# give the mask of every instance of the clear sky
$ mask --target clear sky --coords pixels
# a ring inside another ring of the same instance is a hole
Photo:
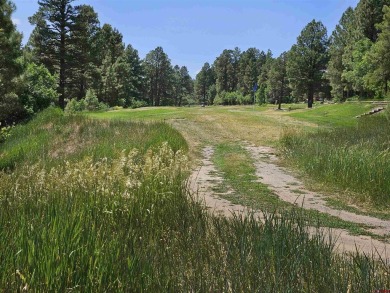
[[[99,17],[101,24],[109,23],[123,34],[126,45],[130,44],[139,51],[140,58],[144,58],[147,53],[159,46],[163,47],[173,65],[186,66],[193,77],[197,74],[205,62],[213,63],[216,57],[220,55],[224,49],[233,49],[237,46],[243,51],[251,47],[266,51],[270,48],[275,58],[284,51],[289,50],[304,27],[313,19],[320,21],[326,26],[330,35],[342,14],[350,6],[355,8],[359,0],[207,0],[75,0],[72,5],[87,4],[93,6]],[[13,17],[19,31],[23,32],[25,43],[33,28],[28,21],[28,17],[34,14],[38,8],[37,0],[13,0],[17,7]]]

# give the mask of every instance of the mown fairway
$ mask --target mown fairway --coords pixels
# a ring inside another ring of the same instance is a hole
[[[203,146],[211,145],[217,148],[216,158],[221,170],[225,168],[227,182],[233,182],[244,195],[250,194],[256,202],[254,193],[269,194],[266,186],[251,186],[253,168],[251,160],[240,147],[243,141],[258,145],[277,145],[285,130],[295,128],[308,130],[317,129],[313,115],[317,109],[311,110],[309,122],[306,117],[298,119],[290,117],[294,113],[305,113],[306,110],[276,111],[271,107],[194,107],[127,110],[91,114],[94,119],[77,116],[64,116],[57,111],[49,110],[27,125],[17,127],[9,140],[0,146],[0,162],[3,170],[0,174],[0,258],[2,266],[0,273],[0,288],[6,291],[28,290],[34,292],[58,291],[97,292],[282,292],[369,292],[375,289],[390,287],[388,264],[368,255],[341,255],[333,252],[333,242],[320,232],[310,235],[306,231],[308,214],[299,209],[284,209],[282,204],[275,206],[279,213],[267,213],[263,223],[251,217],[218,218],[207,212],[190,194],[186,184],[189,166],[197,164]],[[357,116],[367,110],[360,105],[349,105]],[[352,125],[356,123],[355,118],[346,115],[342,117]],[[240,163],[234,174],[232,162]],[[190,154],[191,161],[187,162],[186,153]]]

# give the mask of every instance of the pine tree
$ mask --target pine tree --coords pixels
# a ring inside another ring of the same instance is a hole
[[[165,52],[164,52],[162,47],[157,47],[157,48],[149,52],[146,56],[144,60],[144,66],[146,75],[147,85],[147,93],[149,100],[150,105],[157,106],[170,103],[170,93],[172,89],[172,77],[173,71],[170,60]]]
[[[314,94],[321,90],[324,81],[323,76],[328,60],[328,56],[327,52],[328,46],[327,30],[321,22],[317,22],[313,20],[303,29],[300,35],[297,39],[297,43],[291,48],[288,58],[287,72],[290,84],[293,90],[293,95],[300,97],[306,95],[308,102],[308,107],[311,108],[314,100]]]
[[[65,92],[67,84],[68,72],[70,56],[70,34],[73,24],[75,13],[74,9],[71,4],[74,0],[38,0],[39,11],[30,18],[30,22],[35,28],[30,38],[30,43],[37,59],[47,67],[52,74],[58,74],[59,78],[59,105],[63,110],[65,106]]]
[[[175,106],[181,106],[182,104],[183,98],[188,95],[193,91],[193,81],[190,75],[189,74],[187,67],[185,66],[179,67],[181,66],[176,65],[173,69],[173,86],[174,102]]]
[[[274,99],[278,101],[278,108],[280,111],[283,98],[289,94],[288,82],[287,75],[287,54],[288,53],[284,52],[277,58],[272,62],[271,68],[268,74],[268,78],[267,82],[268,88],[268,92],[272,95]]]
[[[329,60],[327,68],[326,76],[329,80],[331,88],[331,93],[334,98],[338,100],[345,100],[345,91],[348,97],[349,92],[352,88],[352,85],[345,80],[342,76],[343,72],[345,68],[342,61],[343,60],[343,56],[349,43],[354,43],[354,32],[356,28],[355,14],[353,9],[350,6],[343,14],[338,24],[332,34],[330,38],[329,56]]]
[[[239,67],[238,82],[238,86],[240,91],[243,95],[247,95],[251,93],[253,89],[253,87],[257,82],[261,69],[265,62],[265,53],[260,51],[255,48],[249,48],[248,50],[243,52],[240,57]]]
[[[21,43],[22,35],[16,31],[16,28],[12,21],[12,14],[15,10],[15,6],[11,1],[5,0],[0,0],[0,80],[0,122],[8,120],[8,123],[17,118],[21,110],[21,106],[15,94],[15,87],[14,78],[18,76],[21,72],[21,68],[16,60],[21,54]]]
[[[370,64],[369,71],[365,77],[366,84],[372,89],[376,91],[378,95],[384,96],[388,96],[389,91],[390,71],[390,6],[384,6],[383,11],[384,12],[383,21],[377,26],[380,31],[377,41],[372,47],[367,57],[368,58],[367,63]]]
[[[204,105],[213,103],[213,97],[210,96],[210,89],[214,84],[215,86],[215,79],[213,70],[210,66],[210,64],[206,62],[203,66],[199,73],[196,75],[195,84],[195,93],[199,99]]]
[[[374,43],[377,39],[379,31],[376,25],[382,21],[383,17],[383,9],[384,5],[390,5],[390,0],[360,0],[356,8],[357,28],[361,34],[361,37],[365,37]]]
[[[92,88],[92,79],[97,73],[98,64],[96,48],[97,35],[99,30],[99,22],[97,13],[94,11],[93,7],[86,5],[75,6],[74,24],[70,36],[70,53],[69,68],[72,68],[69,72],[69,85],[68,96],[72,98],[76,97],[76,98],[80,99],[85,97],[87,89]]]

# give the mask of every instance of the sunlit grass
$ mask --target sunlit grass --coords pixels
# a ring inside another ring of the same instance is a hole
[[[267,186],[258,181],[253,160],[250,155],[244,148],[237,144],[219,144],[215,150],[215,154],[213,159],[218,169],[228,185],[232,187],[232,191],[222,196],[235,203],[249,207],[255,210],[259,210],[271,212],[278,211],[289,211],[296,209],[296,206],[281,200],[278,196],[271,192]],[[369,234],[364,230],[364,226],[354,223],[342,220],[337,217],[309,209],[302,209],[300,213],[302,217],[306,219],[308,225],[320,225],[324,227],[339,228],[347,230],[354,234]],[[299,190],[295,189],[291,191],[299,194],[303,193]]]
[[[187,144],[179,133],[164,123],[139,123],[122,121],[92,120],[82,117],[64,116],[59,112],[50,110],[28,125],[20,126],[6,143],[0,147],[0,162],[7,170],[0,172],[0,289],[6,292],[28,291],[33,292],[297,292],[370,292],[376,288],[389,288],[388,265],[377,261],[371,256],[355,254],[351,256],[334,254],[333,245],[321,232],[310,236],[307,232],[306,219],[299,211],[293,209],[279,214],[265,214],[264,223],[252,217],[221,218],[208,214],[186,189],[187,162],[185,157]],[[239,171],[245,180],[251,180],[252,168],[246,154],[234,154],[236,148],[220,146],[224,154],[229,153],[226,168],[233,169],[232,162],[244,162]],[[9,155],[21,147],[27,150],[22,157]]]
[[[301,120],[309,122],[314,123],[320,126],[326,126],[330,127],[337,126],[351,126],[356,125],[357,121],[356,116],[360,115],[371,110],[374,107],[370,104],[356,103],[345,103],[343,104],[333,104],[317,105],[312,109],[297,110],[288,115],[292,117]]]
[[[48,109],[27,125],[21,125],[14,128],[12,137],[0,146],[0,169],[14,168],[18,164],[26,163],[33,164],[39,160],[45,164],[54,164],[65,160],[76,161],[88,156],[96,159],[104,157],[111,158],[116,158],[124,149],[128,150],[134,148],[144,152],[152,147],[168,141],[171,148],[176,151],[180,149],[187,150],[187,144],[181,135],[167,124],[159,122],[144,124],[135,121],[116,121],[108,120],[100,121],[86,118],[82,116],[64,116],[59,109]]]
[[[284,134],[282,141],[284,154],[290,163],[295,163],[313,178],[345,190],[350,190],[361,195],[357,200],[371,203],[382,209],[388,209],[390,205],[390,187],[389,183],[390,177],[390,124],[387,116],[382,115],[374,117],[362,117],[356,127],[328,129],[306,134],[289,130]]]

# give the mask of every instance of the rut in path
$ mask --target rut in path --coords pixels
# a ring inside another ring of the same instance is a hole
[[[302,182],[297,179],[284,168],[282,168],[275,164],[277,158],[274,154],[273,149],[265,147],[246,146],[247,151],[252,154],[252,156],[255,160],[256,174],[260,182],[265,184],[284,201],[300,206],[306,209],[313,209],[339,218],[343,220],[374,227],[369,229],[370,232],[381,236],[390,235],[390,221],[383,220],[373,217],[357,214],[343,210],[335,209],[327,206],[324,196],[318,193],[307,190],[304,186]],[[293,192],[299,189],[299,194]]]
[[[327,206],[323,196],[305,189],[302,182],[277,165],[277,159],[272,148],[264,147],[256,147],[247,145],[245,148],[249,151],[255,161],[256,173],[259,182],[265,184],[278,196],[283,200],[300,206],[306,209],[314,209],[340,218],[347,221],[374,226],[369,231],[378,235],[385,235],[390,233],[390,221],[385,221],[372,217],[360,215],[345,211],[333,209]],[[254,212],[244,206],[235,204],[220,197],[221,194],[217,194],[212,190],[225,180],[217,174],[217,170],[211,159],[215,150],[209,146],[203,149],[203,159],[200,165],[192,173],[190,177],[190,188],[194,193],[198,194],[199,198],[211,212],[221,215],[229,217],[236,213],[243,213]],[[338,251],[345,251],[354,252],[358,250],[367,254],[378,254],[385,259],[390,259],[390,244],[379,241],[368,236],[356,236],[350,235],[348,231],[343,229],[331,229],[332,238],[337,240],[336,246]],[[294,189],[298,189],[303,193],[298,195],[292,191],[291,183]],[[255,211],[255,215],[261,219],[263,213]],[[308,228],[314,233],[315,228]],[[233,189],[226,192],[232,193]]]

